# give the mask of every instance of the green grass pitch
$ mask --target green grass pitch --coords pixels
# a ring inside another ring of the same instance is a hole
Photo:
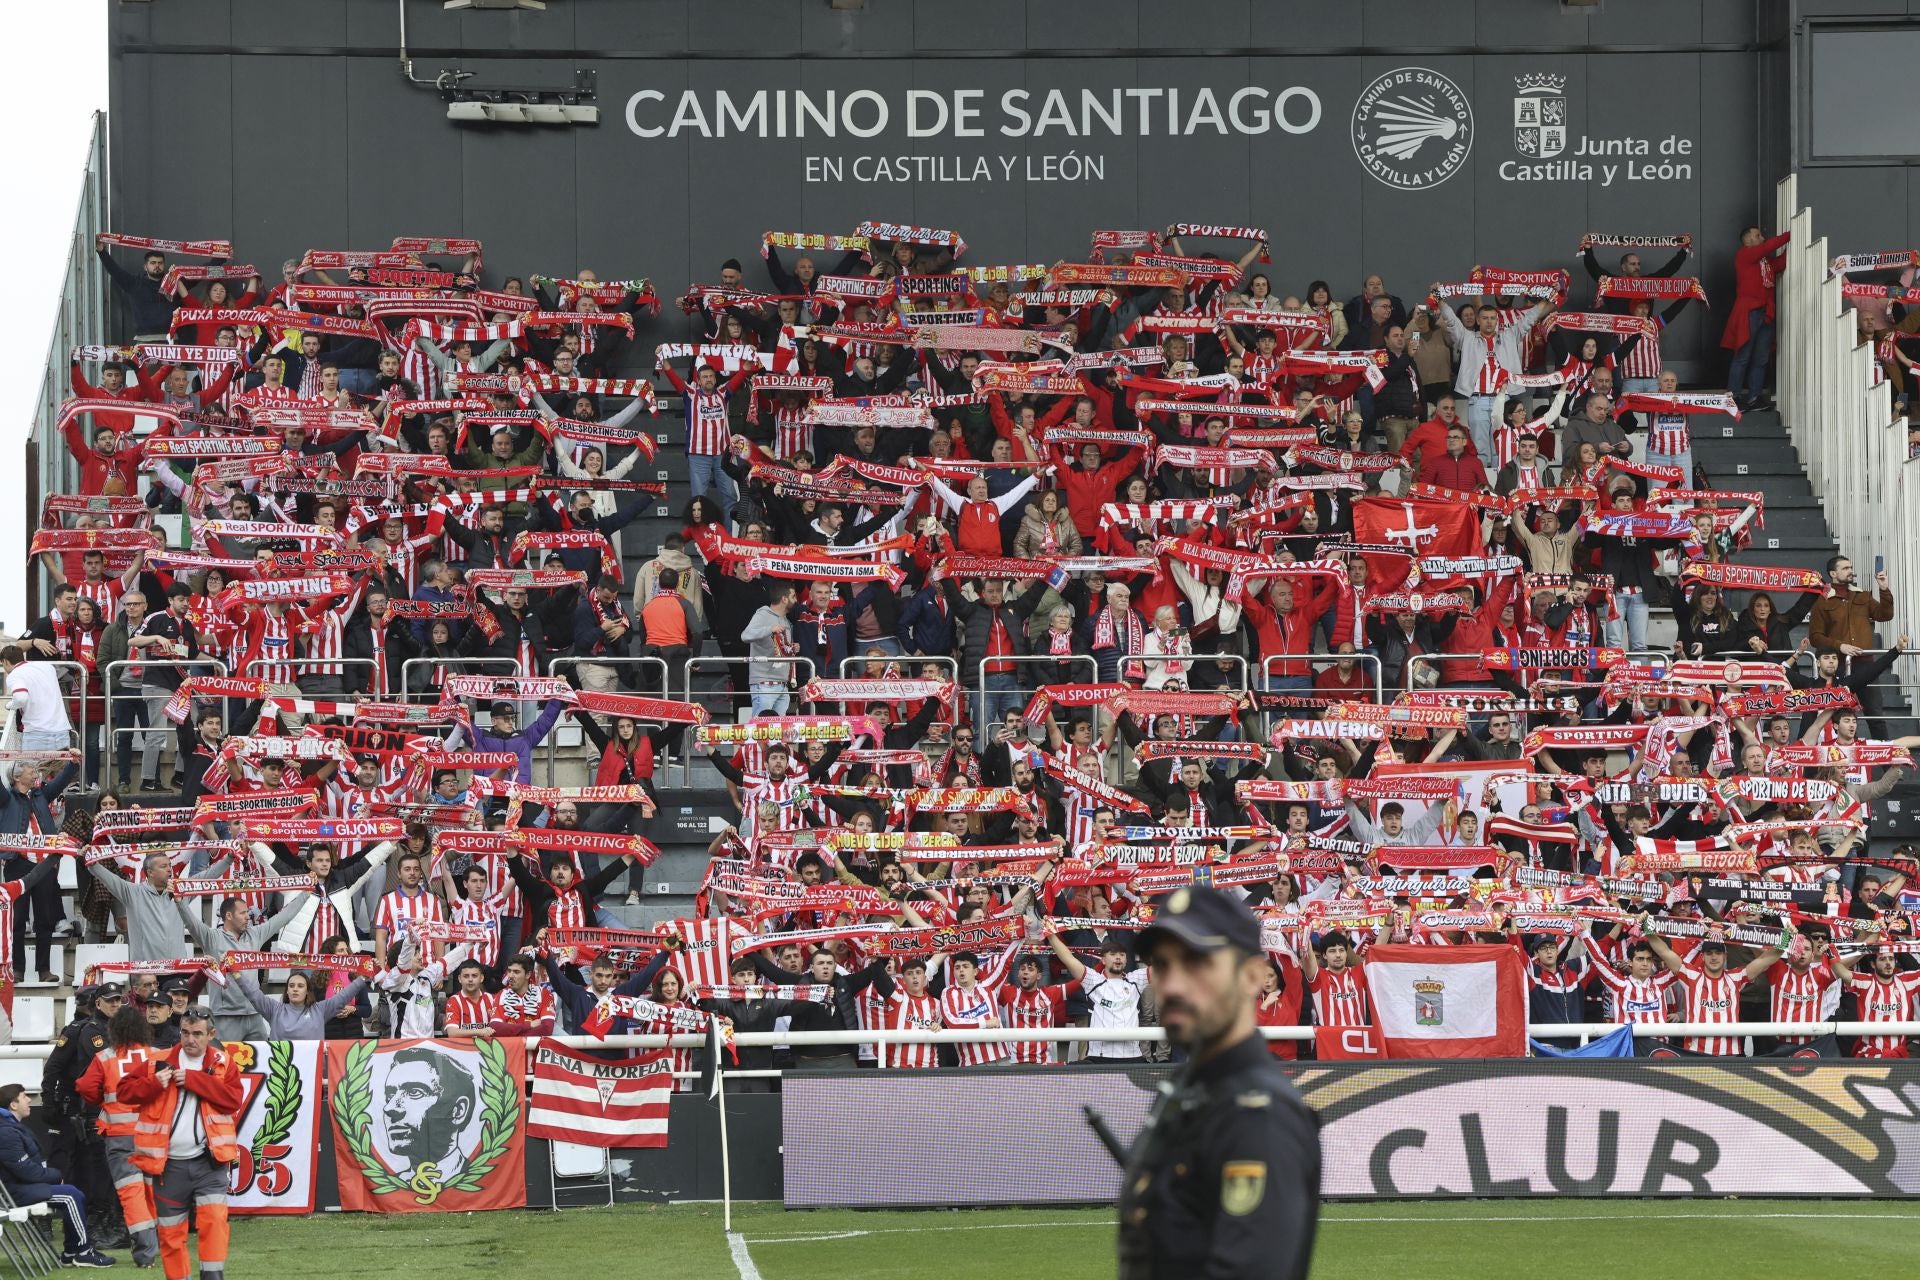
[[[736,1206],[731,1238],[723,1230],[719,1205],[703,1205],[385,1217],[342,1214],[236,1219],[230,1264],[235,1274],[300,1277],[404,1276],[411,1280],[458,1280],[484,1274],[527,1280],[625,1275],[691,1280],[1009,1280],[1089,1280],[1114,1274],[1112,1210],[786,1211],[771,1205]],[[1555,1200],[1338,1204],[1325,1207],[1312,1273],[1319,1280],[1452,1280],[1570,1274],[1792,1274],[1796,1280],[1907,1274],[1920,1252],[1920,1204],[1850,1201],[1581,1201]]]

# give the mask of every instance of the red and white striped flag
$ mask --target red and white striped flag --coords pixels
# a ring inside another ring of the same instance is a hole
[[[668,967],[679,976],[684,984],[692,986],[719,986],[729,983],[733,946],[740,927],[732,920],[722,917],[665,922],[660,928],[681,938],[685,946],[668,960]]]
[[[668,1117],[673,1085],[669,1056],[665,1052],[619,1062],[583,1057],[547,1041],[534,1050],[534,1079],[527,1118],[527,1135],[603,1148],[664,1147],[668,1141]]]

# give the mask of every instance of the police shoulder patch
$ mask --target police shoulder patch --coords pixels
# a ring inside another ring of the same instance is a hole
[[[55,1044],[55,1048],[62,1047],[66,1044],[67,1040],[64,1035],[61,1035],[56,1038]]]
[[[1265,1161],[1230,1161],[1223,1166],[1220,1194],[1221,1207],[1229,1216],[1245,1216],[1258,1207],[1264,1196],[1267,1167]]]

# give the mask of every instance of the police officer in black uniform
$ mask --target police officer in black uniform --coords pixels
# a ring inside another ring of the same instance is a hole
[[[109,982],[76,990],[76,1017],[60,1032],[43,1071],[42,1092],[46,1121],[52,1134],[50,1163],[64,1171],[67,1180],[85,1194],[89,1208],[90,1231],[101,1238],[96,1241],[102,1248],[118,1248],[127,1242],[119,1221],[118,1200],[107,1168],[104,1141],[94,1124],[99,1110],[80,1098],[74,1087],[99,1053],[108,1048],[107,1022],[123,1005],[126,989],[119,983]]]
[[[1318,1212],[1321,1162],[1317,1122],[1283,1073],[1257,1029],[1254,1010],[1266,967],[1257,920],[1247,908],[1210,887],[1175,890],[1140,936],[1137,953],[1147,964],[1162,1026],[1188,1056],[1177,1074],[1160,1085],[1161,1093],[1127,1161],[1120,1203],[1119,1275],[1124,1280],[1154,1277],[1306,1277]]]

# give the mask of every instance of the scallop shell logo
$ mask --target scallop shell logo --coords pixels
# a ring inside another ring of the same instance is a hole
[[[1354,109],[1351,132],[1356,155],[1370,174],[1383,183],[1400,190],[1424,190],[1444,182],[1463,166],[1473,144],[1474,127],[1471,107],[1460,87],[1444,75],[1422,67],[1401,67],[1377,77],[1362,92]]]

